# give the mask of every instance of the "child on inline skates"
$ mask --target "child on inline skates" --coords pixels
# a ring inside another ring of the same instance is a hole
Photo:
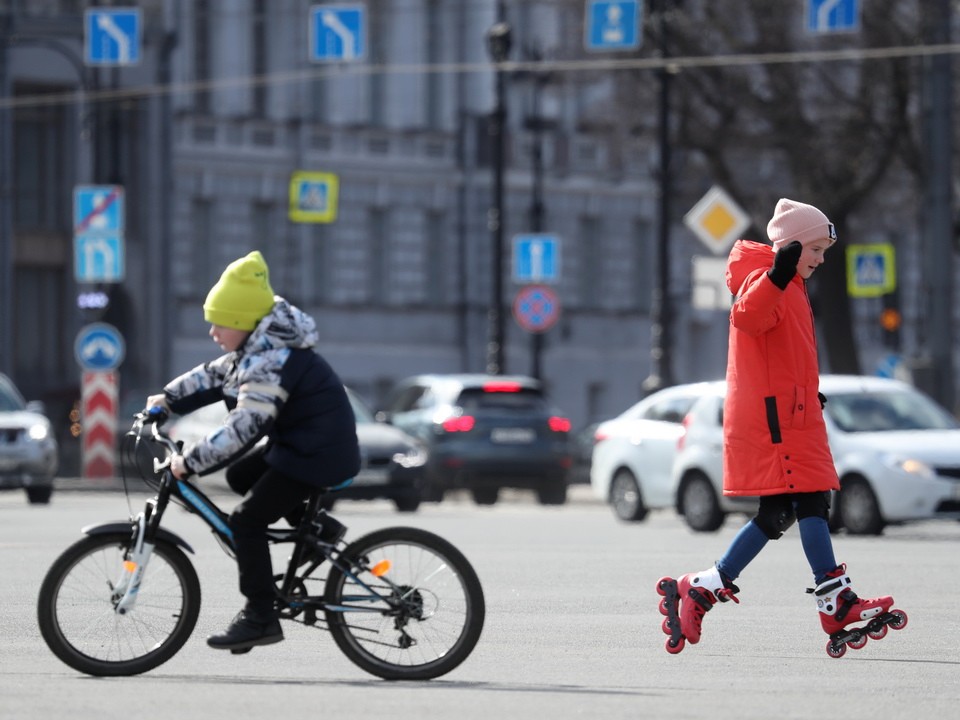
[[[679,653],[686,643],[699,643],[703,617],[717,602],[736,601],[739,589],[733,582],[769,541],[778,539],[795,522],[799,524],[802,546],[814,577],[813,593],[824,631],[831,635],[826,651],[837,658],[845,652],[845,644],[861,648],[869,636],[878,639],[885,635],[887,623],[898,629],[906,625],[906,615],[898,610],[889,612],[894,600],[888,596],[864,601],[855,594],[844,566],[835,561],[828,525],[830,491],[840,489],[822,414],[825,398],[818,392],[819,372],[814,322],[805,284],[836,240],[834,225],[814,206],[780,198],[767,230],[773,246],[745,240],[736,241],[727,262],[727,285],[735,299],[730,315],[726,395],[723,426],[723,480],[725,495],[760,496],[758,514],[741,529],[717,564],[701,572],[662,578],[657,584],[669,653]],[[865,628],[844,630],[850,624],[871,620]]]
[[[354,415],[344,388],[333,369],[314,349],[318,339],[314,319],[272,292],[268,268],[260,252],[254,251],[230,264],[208,294],[203,306],[205,320],[211,324],[210,337],[227,353],[176,378],[165,386],[162,393],[148,397],[147,405],[182,414],[221,400],[230,411],[222,426],[171,460],[171,470],[179,479],[193,473],[203,475],[227,466],[226,481],[235,492],[246,496],[230,514],[241,591],[247,603],[224,632],[208,637],[210,647],[239,651],[284,640],[275,603],[275,589],[266,528],[283,517],[297,517],[314,487],[331,487],[357,474],[361,463]],[[328,517],[320,534],[325,540],[336,541],[328,532],[343,534],[343,526]],[[264,435],[269,439],[264,447],[246,455]]]

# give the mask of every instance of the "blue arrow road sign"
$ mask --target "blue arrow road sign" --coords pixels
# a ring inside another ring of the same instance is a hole
[[[81,234],[74,237],[74,265],[76,281],[81,283],[120,282],[124,279],[125,270],[123,237],[119,234]]]
[[[85,64],[105,66],[138,64],[140,58],[141,34],[141,13],[139,8],[125,7],[107,8],[88,8],[85,12]]]
[[[76,358],[82,369],[93,372],[114,370],[119,367],[125,356],[125,344],[120,333],[114,326],[104,323],[93,323],[82,328],[77,336],[74,348]]]
[[[348,5],[329,5],[315,6],[311,8],[310,33],[310,60],[315,61],[350,61],[363,59],[366,51],[365,42],[365,7],[359,3]]]
[[[513,238],[513,280],[521,283],[556,282],[559,278],[560,262],[559,264],[560,246],[559,240],[555,235],[543,234],[518,235]]]
[[[640,30],[640,19],[642,15],[642,0],[588,0],[586,7],[585,30],[585,48],[590,51],[628,50],[640,47],[641,41]]]
[[[834,32],[847,32],[858,31],[860,23],[859,19],[860,15],[859,0],[807,0],[806,16],[807,20],[806,27],[808,31],[821,33]]]

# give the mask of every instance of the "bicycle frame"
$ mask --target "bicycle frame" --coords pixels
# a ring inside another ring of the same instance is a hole
[[[354,573],[349,563],[343,561],[340,549],[335,545],[324,542],[311,532],[312,520],[319,509],[323,491],[317,490],[311,494],[302,520],[296,528],[267,528],[267,539],[270,544],[293,543],[294,550],[279,586],[280,606],[294,612],[309,611],[307,624],[314,624],[316,609],[344,612],[364,612],[383,613],[384,604],[394,610],[396,602],[379,592]],[[177,445],[159,431],[157,423],[151,423],[148,441],[155,442],[170,453],[165,461],[154,460],[154,472],[161,474],[157,495],[147,500],[143,511],[134,518],[134,535],[130,554],[124,565],[124,576],[117,582],[113,595],[117,612],[123,614],[131,608],[136,600],[143,574],[158,536],[172,536],[176,543],[190,548],[184,541],[159,526],[171,498],[176,498],[190,512],[199,516],[231,556],[235,558],[235,549],[228,515],[188,479],[175,478],[170,467],[170,455],[180,452]],[[292,599],[295,586],[308,577],[324,560],[338,569],[365,590],[367,594],[351,596],[349,601],[367,605],[328,604],[321,596],[302,596]],[[307,563],[302,574],[297,571],[308,545],[323,559]],[[369,571],[394,592],[399,588],[385,575],[386,569],[379,571],[375,568]]]

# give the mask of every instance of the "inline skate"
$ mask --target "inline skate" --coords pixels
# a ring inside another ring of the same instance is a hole
[[[851,581],[846,573],[846,566],[842,564],[826,576],[825,580],[812,589],[808,589],[815,597],[823,629],[830,637],[826,647],[827,654],[834,658],[840,658],[845,654],[847,648],[862,649],[870,638],[879,640],[886,636],[889,626],[898,631],[907,625],[908,617],[904,611],[892,608],[894,601],[890,595],[871,599],[860,599],[853,590]],[[847,626],[867,620],[865,625],[854,627]]]
[[[682,651],[687,641],[694,645],[700,641],[703,616],[718,602],[739,601],[735,594],[739,592],[738,587],[722,576],[715,565],[708,569],[698,573],[689,573],[678,578],[664,577],[657,582],[656,590],[662,597],[659,606],[660,613],[665,616],[662,625],[663,632],[669,636],[664,645],[668,653],[675,654]]]

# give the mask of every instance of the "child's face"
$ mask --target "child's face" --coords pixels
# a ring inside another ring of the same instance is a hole
[[[225,352],[232,352],[242,347],[251,331],[242,330],[220,326],[213,324],[210,328],[209,335]]]
[[[805,280],[809,279],[815,271],[824,261],[824,256],[827,249],[832,245],[831,241],[827,239],[823,239],[804,245],[797,267],[798,274]]]

